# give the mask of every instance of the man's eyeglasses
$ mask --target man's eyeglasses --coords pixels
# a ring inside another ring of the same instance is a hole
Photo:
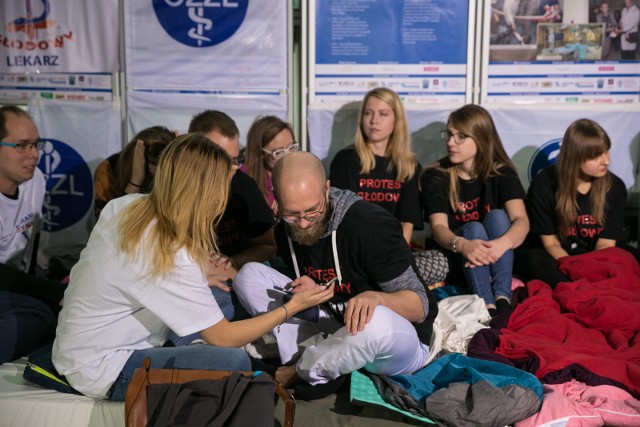
[[[444,142],[447,142],[453,137],[455,143],[459,145],[460,144],[464,143],[467,138],[469,138],[469,136],[462,133],[453,133],[447,129],[441,131],[441,137]]]
[[[233,165],[240,167],[244,164],[244,158],[242,154],[241,154],[236,157],[231,157],[230,155],[230,159]]]
[[[271,151],[267,149],[263,148],[262,149],[264,152],[271,156],[274,160],[278,160],[279,159],[288,153],[298,151],[300,145],[296,142],[294,142],[285,148],[278,149]]]
[[[316,221],[321,217],[325,210],[326,206],[326,197],[323,197],[323,205],[321,209],[316,211],[305,213],[307,214],[300,216],[301,215],[286,214],[288,215],[280,214],[283,220],[290,224],[295,224],[299,223],[303,219],[308,222],[312,223]]]
[[[0,145],[4,146],[13,147],[20,152],[25,152],[29,149],[33,148],[34,149],[40,150],[44,148],[45,142],[43,141],[39,141],[31,143],[21,143],[19,144],[0,141]]]

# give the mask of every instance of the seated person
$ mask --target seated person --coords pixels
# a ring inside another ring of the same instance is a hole
[[[102,209],[112,199],[133,193],[148,193],[153,183],[153,177],[158,158],[163,149],[176,137],[175,133],[162,126],[155,126],[140,131],[125,147],[121,152],[112,155],[100,163],[96,169],[94,177],[95,202],[94,206],[96,219],[98,218]]]
[[[454,284],[464,283],[474,293],[482,297],[492,317],[511,308],[514,250],[522,244],[529,230],[529,223],[524,202],[525,193],[514,166],[505,151],[490,114],[482,107],[469,104],[450,113],[446,128],[442,132],[442,138],[448,149],[448,156],[426,169],[420,179],[420,184],[425,218],[430,224],[432,239],[426,244],[436,246],[440,250],[448,253],[452,261],[450,276],[445,280]]]
[[[399,96],[392,90],[385,88],[376,88],[366,94],[359,113],[354,145],[339,151],[331,162],[330,171],[330,178],[332,185],[338,188],[351,190],[364,199],[383,207],[401,221],[406,242],[411,245],[413,230],[422,230],[424,226],[420,205],[418,183],[421,167],[411,149],[411,138],[403,105]]]
[[[221,257],[216,264],[220,267],[217,271],[213,265],[209,272],[209,277],[216,300],[225,314],[233,317],[236,308],[241,308],[237,303],[233,305],[230,282],[234,279],[238,269],[248,262],[265,262],[276,256],[276,245],[273,231],[274,219],[254,180],[238,169],[244,163],[239,151],[239,131],[233,119],[223,112],[214,110],[206,110],[193,117],[189,126],[189,132],[199,132],[221,147],[229,156],[232,162],[232,174],[229,201],[216,230]],[[228,259],[229,263],[224,262]]]
[[[547,167],[534,178],[528,190],[528,205],[533,239],[528,239],[528,248],[518,255],[517,265],[525,280],[540,279],[553,288],[559,283],[570,280],[557,268],[557,260],[562,257],[581,254],[614,246],[623,240],[624,208],[627,197],[627,191],[623,181],[609,170],[611,141],[605,130],[594,121],[587,119],[580,119],[571,124],[565,132],[556,164]]]
[[[37,166],[42,143],[36,126],[32,118],[20,108],[13,106],[0,107],[0,364],[25,356],[38,345],[53,339],[58,314],[65,287],[58,282],[43,280],[32,275],[36,256],[38,235],[42,221],[42,209],[45,192],[45,179]]]
[[[294,317],[272,331],[276,338],[282,366],[276,371],[276,378],[286,385],[292,385],[300,379],[312,385],[323,384],[360,368],[379,374],[388,375],[413,372],[423,367],[427,359],[433,323],[437,313],[437,304],[418,275],[411,250],[403,237],[401,224],[388,212],[379,206],[363,201],[351,191],[332,188],[326,179],[323,166],[318,158],[307,152],[294,152],[279,160],[273,168],[273,183],[281,219],[276,228],[276,238],[280,252],[297,274],[294,280],[263,264],[249,263],[240,270],[234,283],[234,288],[241,302],[252,315],[256,316],[278,307],[286,299],[283,289],[290,288],[294,299],[297,293],[325,289],[318,284],[337,277],[335,297],[315,312],[305,312],[304,319]],[[303,349],[302,343],[313,336],[315,343]]]
[[[246,162],[240,169],[254,179],[273,214],[277,216],[277,207],[273,191],[271,173],[276,162],[287,154],[299,150],[299,145],[295,140],[292,126],[278,117],[271,115],[256,118],[248,131],[246,148],[244,152]]]
[[[65,377],[73,388],[87,396],[122,401],[134,372],[148,356],[152,367],[186,369],[249,370],[251,366],[247,354],[237,347],[252,342],[296,313],[333,297],[333,289],[312,289],[297,294],[286,304],[261,316],[236,322],[228,322],[221,313],[208,286],[205,274],[210,254],[217,252],[214,230],[225,208],[229,195],[231,160],[222,149],[200,134],[189,133],[176,138],[159,157],[153,188],[149,195],[137,194],[114,199],[105,206],[84,250],[72,271],[53,346],[52,359],[56,370]],[[172,329],[182,336],[199,332],[209,345],[191,345],[176,347],[162,347]]]

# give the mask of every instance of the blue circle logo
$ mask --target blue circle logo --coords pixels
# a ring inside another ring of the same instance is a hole
[[[557,157],[559,153],[562,140],[560,137],[549,141],[544,144],[536,150],[529,163],[528,170],[528,176],[530,183],[536,175],[543,169],[548,166],[556,163]]]
[[[45,145],[41,152],[38,166],[46,180],[46,191],[43,209],[43,231],[54,232],[62,230],[75,224],[83,218],[92,205],[93,199],[93,184],[92,173],[84,159],[70,146],[60,141],[53,139],[43,139]]]
[[[209,47],[223,42],[232,36],[241,25],[246,15],[249,0],[153,0],[153,8],[162,27],[173,39],[188,46],[197,47]]]

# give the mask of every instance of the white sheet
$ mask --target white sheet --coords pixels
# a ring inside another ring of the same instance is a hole
[[[96,400],[83,396],[62,393],[42,388],[23,379],[22,374],[26,365],[26,359],[21,359],[11,363],[0,365],[0,427],[120,427],[125,425],[124,414],[124,403]]]

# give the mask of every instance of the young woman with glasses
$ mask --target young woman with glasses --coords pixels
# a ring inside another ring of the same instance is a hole
[[[359,114],[354,144],[338,152],[331,163],[330,170],[331,185],[338,188],[351,190],[365,200],[383,207],[402,223],[404,239],[410,244],[414,229],[423,229],[423,223],[419,202],[418,179],[421,168],[411,148],[411,139],[402,102],[394,91],[384,88],[375,88],[365,95]]]
[[[273,167],[278,160],[289,153],[300,150],[299,144],[295,140],[292,125],[275,116],[264,116],[256,119],[248,131],[246,147],[244,151],[244,164],[240,169],[255,180],[268,205],[276,216],[277,214],[277,206],[273,192],[271,174]]]
[[[442,137],[448,148],[448,156],[425,170],[420,179],[421,194],[425,219],[431,226],[431,238],[427,246],[436,246],[450,255],[451,264],[450,273],[446,281],[455,284],[465,283],[475,293],[482,297],[492,317],[510,307],[514,249],[521,245],[529,230],[529,222],[524,204],[525,194],[514,165],[506,154],[492,119],[488,112],[480,106],[466,105],[450,114],[446,128],[442,132]]]

